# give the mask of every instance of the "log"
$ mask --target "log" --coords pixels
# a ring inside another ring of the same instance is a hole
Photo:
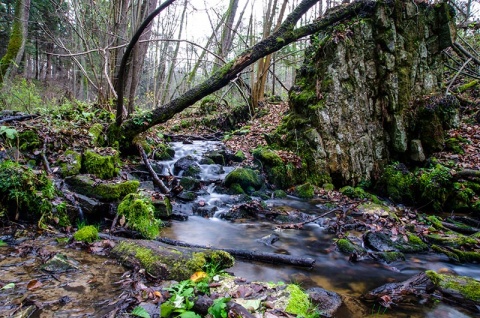
[[[288,255],[264,252],[236,249],[224,248],[220,248],[216,250],[224,251],[232,255],[232,256],[244,259],[275,264],[283,264],[304,267],[314,267],[315,259],[307,257],[296,257]],[[164,237],[163,237],[158,240],[163,243],[175,246],[194,248],[209,249],[209,247],[195,244],[191,244],[184,242]]]
[[[147,240],[136,240],[108,237],[117,243],[109,254],[119,260],[124,266],[132,268],[144,268],[148,276],[155,280],[162,280],[171,279],[179,281],[187,279],[195,272],[204,270],[204,266],[209,263],[215,264],[219,270],[225,269],[234,265],[234,258],[227,252],[220,250],[185,247],[174,246],[157,241]]]

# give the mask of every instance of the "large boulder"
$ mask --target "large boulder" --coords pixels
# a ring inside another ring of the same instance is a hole
[[[454,12],[447,3],[429,4],[396,0],[384,2],[376,2],[374,11],[367,17],[351,19],[312,36],[311,45],[305,52],[305,62],[297,73],[295,84],[289,93],[290,101],[290,112],[275,134],[270,136],[269,141],[288,148],[301,156],[308,166],[307,181],[320,185],[330,177],[336,186],[356,184],[379,177],[384,165],[392,158],[399,160],[413,158],[420,161],[431,152],[443,148],[443,131],[455,124],[459,106],[454,98],[440,96],[427,99],[423,96],[442,93],[443,67],[442,50],[450,46],[455,39]]]

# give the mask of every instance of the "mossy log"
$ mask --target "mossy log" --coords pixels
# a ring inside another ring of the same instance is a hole
[[[296,257],[288,255],[254,251],[237,249],[223,248],[217,250],[226,252],[236,257],[248,260],[255,261],[277,264],[283,264],[304,267],[311,267],[315,264],[315,259],[307,257]],[[199,248],[203,249],[207,248],[206,246],[191,244],[167,238],[161,238],[160,240],[161,242],[175,246],[179,246],[191,248]]]
[[[124,265],[128,267],[139,268],[144,268],[147,274],[152,278],[160,280],[171,279],[178,281],[188,279],[195,272],[203,270],[206,264],[214,264],[219,270],[228,268],[234,265],[234,259],[229,253],[219,250],[195,248],[175,247],[158,241],[122,239],[119,237],[118,242],[111,252],[111,256],[115,257]]]

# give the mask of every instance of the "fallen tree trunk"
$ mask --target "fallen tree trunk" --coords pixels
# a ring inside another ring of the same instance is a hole
[[[211,77],[168,103],[151,111],[133,117],[120,124],[121,116],[117,116],[117,122],[109,127],[108,139],[111,144],[118,140],[123,148],[131,148],[128,142],[132,142],[136,136],[154,126],[165,122],[181,111],[203,98],[227,85],[238,77],[241,71],[260,59],[304,37],[322,30],[333,24],[355,16],[362,16],[372,11],[376,5],[376,1],[366,0],[359,0],[331,11],[321,18],[301,27],[295,28],[296,24],[307,11],[319,1],[317,0],[303,0],[288,16],[278,29],[268,37],[259,42],[213,73]],[[121,113],[122,109],[117,109],[117,114]]]
[[[218,250],[227,252],[233,256],[236,257],[253,261],[265,262],[269,263],[278,264],[283,264],[304,267],[311,267],[315,264],[315,259],[306,257],[296,257],[288,255],[254,251],[236,249],[222,248]],[[192,248],[196,248],[209,249],[209,247],[200,245],[192,244],[168,238],[163,237],[158,240],[164,243],[175,246],[179,246]]]
[[[204,270],[204,266],[209,263],[215,264],[219,270],[231,267],[234,263],[233,257],[227,252],[220,250],[173,246],[158,241],[142,240],[135,240],[119,238],[113,239],[118,242],[111,252],[111,256],[115,257],[125,266],[135,268],[144,268],[146,272],[151,278],[161,280],[172,279],[177,281],[188,279],[195,272]]]

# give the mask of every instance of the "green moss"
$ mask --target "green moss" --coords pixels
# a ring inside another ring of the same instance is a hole
[[[353,243],[348,239],[344,238],[340,239],[339,238],[336,242],[337,247],[339,251],[346,254],[350,254],[355,253],[362,254],[366,251],[363,248]]]
[[[201,185],[200,186],[200,182],[198,179],[190,177],[182,177],[180,181],[180,185],[182,186],[184,190],[191,191],[197,189],[199,189]]]
[[[464,154],[464,151],[460,143],[460,140],[457,138],[450,138],[445,141],[445,145],[446,149],[454,153],[459,154]]]
[[[55,190],[53,183],[43,172],[36,172],[29,168],[12,161],[7,160],[0,163],[0,206],[8,212],[12,216],[20,212],[20,216],[28,220],[35,220],[46,214],[50,215],[52,208],[51,200],[54,196]]]
[[[159,144],[155,150],[154,158],[157,160],[170,160],[174,158],[175,152],[171,147],[166,144]]]
[[[21,47],[23,39],[22,26],[22,9],[23,1],[16,1],[15,8],[15,19],[13,19],[12,29],[6,51],[4,55],[0,60],[0,84],[3,83],[3,79],[5,74],[10,66],[14,63],[16,56]]]
[[[295,187],[295,195],[299,196],[298,197],[307,199],[315,197],[314,196],[314,186],[309,183],[306,183]]]
[[[428,249],[428,245],[421,240],[421,238],[411,233],[408,233],[407,237],[408,241],[405,242],[403,239],[399,240],[395,242],[394,247],[398,250],[404,253],[417,253],[425,251],[429,250]]]
[[[282,198],[286,198],[287,196],[286,192],[282,190],[275,190],[273,193],[274,197],[277,198],[281,199]]]
[[[446,290],[453,290],[458,292],[466,298],[466,299],[471,300],[476,302],[480,301],[480,282],[470,277],[462,276],[455,276],[451,275],[439,274],[431,270],[424,272],[436,286]]]
[[[403,253],[394,251],[391,251],[387,252],[383,252],[375,254],[379,257],[379,258],[387,263],[390,263],[399,260],[405,260],[405,256]]]
[[[65,179],[68,184],[72,187],[74,191],[89,196],[99,199],[107,201],[111,201],[118,200],[122,198],[126,195],[130,193],[136,192],[140,184],[137,180],[131,180],[119,183],[97,183],[94,179],[87,175],[77,175]]]
[[[403,164],[397,163],[393,163],[385,168],[379,183],[376,187],[384,192],[393,200],[397,202],[412,203],[415,201],[415,197],[413,189],[414,187],[414,178],[413,174],[409,172]]]
[[[229,190],[230,190],[229,192],[233,194],[244,194],[245,192],[241,186],[241,185],[237,183],[234,183],[230,185]]]
[[[274,151],[270,149],[258,148],[254,150],[253,155],[254,157],[262,162],[262,164],[270,166],[275,166],[284,165],[283,161],[279,155]]]
[[[91,243],[99,239],[98,231],[96,227],[92,225],[88,225],[90,226],[85,226],[75,232],[73,236],[76,241],[79,241],[87,243]]]
[[[92,137],[92,141],[95,146],[99,146],[104,142],[101,139],[104,127],[103,125],[99,123],[95,123],[90,127],[89,132],[88,130],[90,136]]]
[[[431,233],[425,236],[428,241],[432,243],[438,244],[454,248],[461,248],[467,246],[474,246],[478,243],[478,239],[474,238],[476,237],[467,236],[450,231],[442,234]]]
[[[290,293],[290,297],[287,305],[285,309],[286,312],[292,314],[296,315],[300,317],[307,317],[310,307],[310,303],[309,298],[307,294],[301,290],[299,286],[293,284],[289,284],[286,288],[289,293]]]
[[[183,280],[187,279],[195,272],[204,270],[206,264],[214,264],[220,270],[230,267],[234,265],[234,259],[229,253],[222,251],[215,251],[207,250],[203,252],[193,252],[191,255],[186,252],[182,252],[173,248],[166,250],[162,253],[156,253],[151,249],[130,242],[122,241],[111,251],[122,260],[130,254],[135,257],[150,275],[157,278],[166,279]],[[165,265],[168,269],[168,272],[165,271]]]
[[[80,173],[81,169],[82,158],[81,154],[75,151],[71,150],[67,150],[61,157],[57,163],[59,167],[60,174],[64,177],[76,175]]]
[[[239,184],[244,191],[248,193],[250,187],[254,189],[258,190],[262,187],[263,183],[262,179],[258,173],[248,168],[237,168],[228,174],[224,180],[225,186],[230,187],[235,184]]]
[[[479,84],[479,80],[473,80],[469,82],[458,87],[457,91],[460,93],[464,92],[470,89],[475,87]]]
[[[19,140],[20,150],[22,150],[27,151],[36,149],[40,147],[41,143],[37,133],[35,131],[29,130],[25,130],[27,131],[20,132],[18,136]]]
[[[84,154],[83,161],[82,165],[86,172],[93,174],[102,179],[109,179],[113,177],[118,175],[120,162],[118,152],[112,148],[104,149],[111,154],[106,155],[102,155],[93,150],[86,150]]]
[[[243,151],[242,150],[238,150],[234,155],[233,157],[233,161],[237,162],[241,162],[245,160],[246,158],[246,157]]]
[[[159,227],[161,226],[161,221],[155,218],[155,208],[149,199],[137,194],[130,193],[124,198],[118,207],[118,213],[120,216],[124,215],[128,226],[137,231],[144,237],[148,239],[155,239],[160,233]]]

